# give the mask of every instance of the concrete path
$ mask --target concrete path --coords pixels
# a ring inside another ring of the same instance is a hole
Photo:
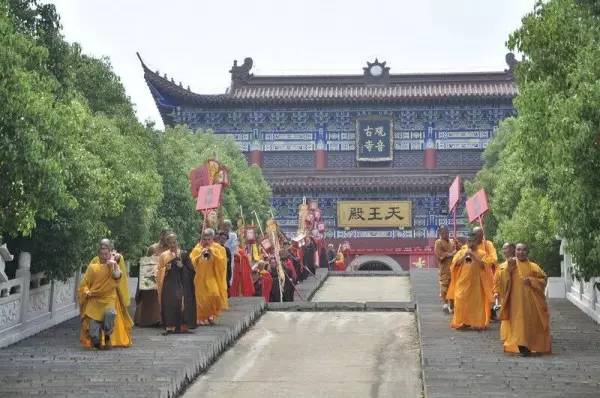
[[[378,302],[390,301],[405,302],[411,301],[411,293],[409,277],[394,276],[383,276],[377,277],[365,276],[343,277],[332,277],[330,276],[312,298],[312,302],[341,302],[345,301],[358,302],[365,302],[369,301]]]
[[[162,336],[160,328],[133,328],[134,346],[127,349],[115,349],[108,351],[92,351],[82,348],[79,343],[79,319],[75,318],[15,344],[0,350],[0,397],[7,398],[43,396],[48,397],[172,397],[212,363],[227,347],[257,319],[264,310],[264,301],[260,298],[234,298],[230,300],[231,309],[220,316],[217,326],[199,328],[188,334]]]
[[[454,331],[449,328],[450,317],[442,313],[438,295],[437,270],[413,270],[410,274],[416,301],[421,341],[425,396],[429,398],[451,397],[600,397],[600,326],[565,299],[550,300],[551,332],[553,339],[553,354],[549,356],[523,358],[504,354],[499,338],[498,323],[493,324],[491,330],[482,332],[470,331]]]
[[[271,398],[286,397],[302,398],[371,397],[419,397],[422,391],[417,330],[414,313],[366,313],[346,312],[308,313],[268,312],[230,349],[219,360],[185,392],[184,397],[192,398],[243,397]]]

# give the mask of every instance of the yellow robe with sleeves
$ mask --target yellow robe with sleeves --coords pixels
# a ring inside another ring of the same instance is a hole
[[[440,238],[435,241],[434,248],[434,252],[438,264],[439,272],[440,298],[445,302],[447,299],[447,294],[451,279],[450,266],[453,259],[448,256],[454,251],[454,243],[450,240],[447,241]]]
[[[478,245],[477,250],[485,265],[485,269],[484,280],[486,292],[489,292],[489,299],[490,305],[494,303],[493,291],[494,281],[494,276],[496,269],[498,261],[497,253],[495,247],[491,241],[486,240]]]
[[[525,346],[533,353],[551,353],[551,341],[549,325],[549,314],[544,292],[547,281],[546,275],[537,264],[529,261],[521,261],[517,260],[515,268],[510,273],[507,263],[502,264],[498,271],[495,288],[499,296],[501,307],[499,318],[502,322],[501,329],[501,337],[504,342],[504,352],[519,353],[518,346]],[[530,278],[531,286],[526,286],[522,280],[526,277]]]
[[[209,247],[212,254],[209,260],[204,259],[202,255],[203,248],[199,243],[195,246],[190,255],[190,258],[195,270],[195,276],[194,281],[198,321],[205,321],[210,317],[215,317],[219,315],[221,311],[228,308],[226,276],[227,259],[225,249],[218,244],[213,242]]]
[[[475,253],[482,260],[483,268],[480,263],[473,262],[469,263],[460,260],[468,248],[465,244],[454,256],[450,267],[451,273],[451,280],[447,295],[447,299],[454,300],[454,312],[451,324],[452,328],[460,328],[467,325],[475,329],[486,329],[489,325],[491,314],[491,302],[492,298],[493,282],[491,271],[491,261],[490,252],[487,253],[481,244],[476,248]]]
[[[78,292],[78,300],[80,308],[81,325],[80,334],[80,341],[86,347],[91,348],[92,344],[89,334],[89,320],[102,321],[106,311],[114,308],[116,313],[114,328],[110,340],[112,346],[128,347],[132,345],[131,331],[133,326],[133,322],[127,310],[130,300],[128,285],[127,270],[122,255],[118,264],[122,275],[119,279],[114,279],[112,275],[112,268],[102,263],[98,257],[93,258],[87,268],[80,285]],[[101,345],[104,345],[104,338],[101,338]],[[86,296],[89,291],[91,296]]]

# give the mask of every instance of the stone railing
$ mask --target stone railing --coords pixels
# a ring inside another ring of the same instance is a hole
[[[43,273],[32,275],[30,271],[31,257],[29,253],[24,252],[19,255],[19,263],[15,279],[0,283],[0,347],[4,347],[78,315],[78,308],[76,300],[76,290],[80,280],[80,272],[65,281],[48,280]]]
[[[588,281],[580,280],[573,277],[573,272],[577,265],[573,261],[572,257],[568,252],[565,239],[561,244],[561,253],[563,256],[563,260],[561,264],[562,274],[564,280],[566,292],[566,298],[597,322],[600,323],[600,298],[596,283],[600,283],[600,277],[592,278]]]

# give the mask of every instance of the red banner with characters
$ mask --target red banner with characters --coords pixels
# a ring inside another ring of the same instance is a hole
[[[487,196],[483,188],[466,200],[466,208],[469,222],[473,222],[483,216],[488,209],[488,203]]]
[[[198,191],[198,195],[196,207],[196,211],[204,211],[219,208],[222,184],[217,184],[215,185],[209,185],[201,186]]]

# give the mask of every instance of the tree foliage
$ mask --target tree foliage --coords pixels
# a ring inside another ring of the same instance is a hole
[[[83,54],[79,45],[66,43],[60,32],[60,23],[54,7],[34,0],[0,0],[0,148],[0,235],[9,239],[12,250],[32,251],[34,271],[48,271],[52,276],[65,277],[87,262],[94,252],[100,238],[110,236],[127,257],[137,259],[156,237],[159,228],[168,225],[184,235],[187,243],[193,241],[198,220],[187,184],[188,170],[208,157],[208,148],[216,147],[225,164],[230,166],[234,187],[225,196],[225,211],[232,215],[239,204],[263,210],[268,206],[269,190],[259,171],[248,167],[236,144],[205,133],[193,134],[182,128],[160,132],[137,122],[131,102],[107,58],[96,58]]]
[[[541,257],[549,258],[557,249],[555,234],[566,238],[583,277],[597,276],[600,271],[600,207],[598,199],[600,192],[600,20],[597,2],[584,0],[552,0],[545,3],[538,3],[533,12],[523,18],[522,26],[509,37],[508,47],[523,54],[523,59],[516,71],[519,94],[514,103],[518,115],[514,121],[507,121],[500,130],[510,127],[510,139],[504,142],[493,167],[487,166],[478,176],[476,184],[491,186],[491,204],[497,224],[496,237],[502,239],[530,241]]]
[[[197,241],[199,225],[202,217],[195,210],[195,202],[190,193],[188,174],[190,170],[202,164],[209,159],[217,157],[219,161],[229,168],[232,185],[223,192],[223,208],[224,216],[235,220],[239,215],[241,206],[247,216],[253,210],[262,215],[268,214],[270,191],[258,167],[248,167],[246,160],[239,150],[237,145],[232,139],[219,137],[211,133],[197,132],[193,135],[184,127],[178,126],[174,128],[167,128],[164,134],[156,134],[155,141],[158,157],[158,168],[163,180],[164,199],[159,207],[157,222],[159,227],[167,226],[175,230],[184,246],[190,247]],[[155,228],[155,233],[160,232]]]

